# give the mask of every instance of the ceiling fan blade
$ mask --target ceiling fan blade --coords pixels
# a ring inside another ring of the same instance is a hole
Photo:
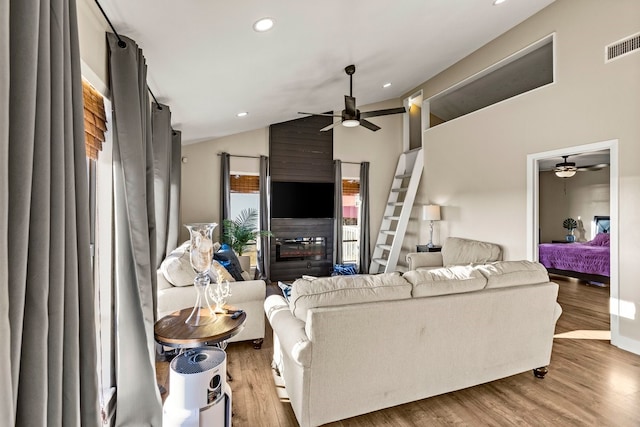
[[[355,97],[345,95],[345,111],[347,116],[356,116],[357,112],[356,107],[356,101]]]
[[[337,121],[319,130],[322,131],[328,131],[332,129],[338,125],[339,125],[343,122],[340,121]]]
[[[597,164],[579,167],[576,169],[579,171],[598,171],[604,168],[609,167],[609,164],[605,163],[600,163],[602,164]]]
[[[337,115],[329,113],[314,113],[302,112],[298,112],[298,114],[302,114],[309,115],[317,116],[336,117],[341,117],[341,115]]]
[[[406,111],[407,110],[403,107],[399,107],[401,108],[393,108],[389,109],[377,110],[365,112],[361,112],[360,118],[374,117],[394,114],[405,113]]]
[[[376,131],[382,128],[364,119],[361,119],[360,121],[360,125],[372,131]]]

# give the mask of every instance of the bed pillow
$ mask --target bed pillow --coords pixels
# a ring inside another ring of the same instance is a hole
[[[586,245],[593,246],[610,246],[610,234],[606,233],[599,233],[590,241],[585,243]]]
[[[219,250],[214,253],[214,259],[224,266],[231,275],[237,281],[244,281],[242,274],[242,268],[237,257],[231,248],[228,244],[222,244]]]

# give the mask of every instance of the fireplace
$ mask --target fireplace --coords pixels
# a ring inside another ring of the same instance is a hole
[[[276,238],[276,262],[290,261],[327,260],[327,246],[325,237],[294,237],[292,238]]]

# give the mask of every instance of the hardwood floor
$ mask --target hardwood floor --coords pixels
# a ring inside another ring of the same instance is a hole
[[[386,426],[544,426],[640,426],[640,356],[618,349],[605,340],[555,338],[549,373],[544,380],[535,379],[531,371],[489,383],[328,424],[333,427]],[[267,333],[262,350],[254,350],[249,342],[229,344],[228,350],[228,366],[235,378],[231,385],[233,393],[233,427],[281,427],[298,426],[290,404],[279,397],[283,389],[275,384],[270,365],[272,346],[271,329],[267,325]],[[560,284],[559,301],[564,311],[557,324],[556,333],[560,334],[577,330],[609,330],[608,288],[589,286],[574,279],[564,279],[555,275],[552,280]],[[157,363],[158,382],[168,388],[168,363]]]

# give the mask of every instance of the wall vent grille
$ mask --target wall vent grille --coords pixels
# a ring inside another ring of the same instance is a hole
[[[613,43],[605,47],[605,64],[613,60],[629,54],[640,49],[640,33],[638,33],[621,40]]]

